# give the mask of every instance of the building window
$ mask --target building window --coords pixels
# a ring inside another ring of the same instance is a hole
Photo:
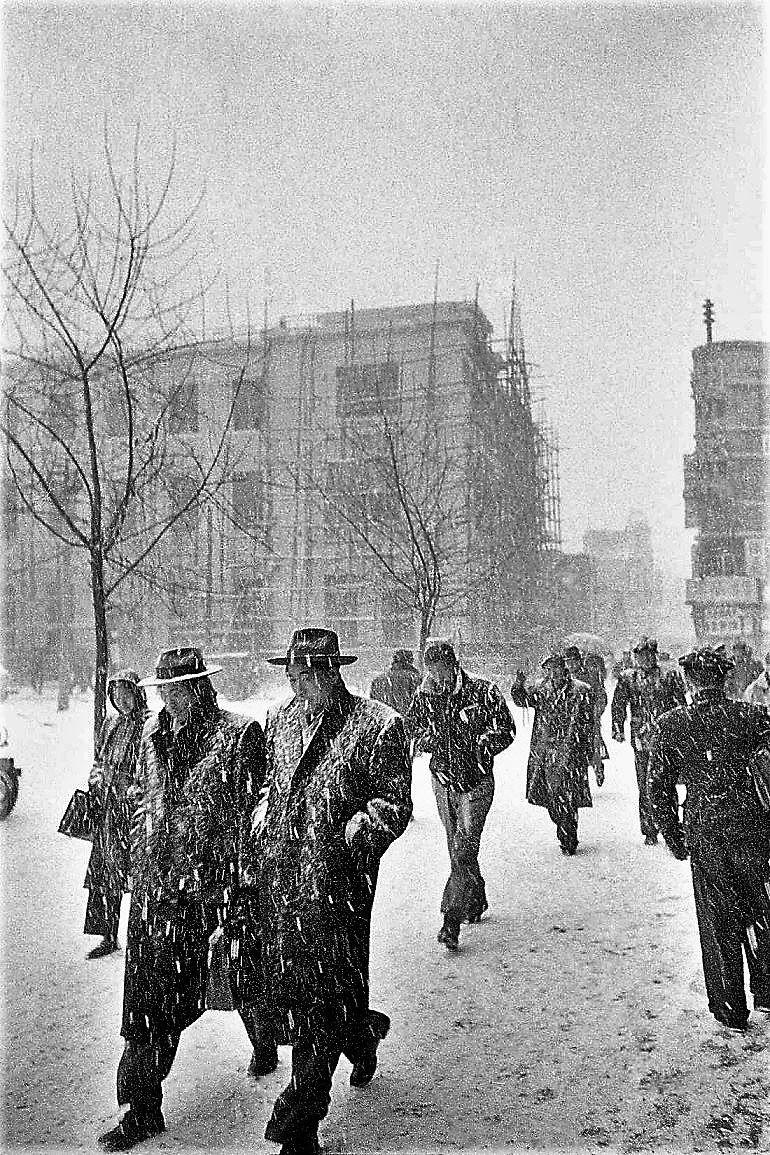
[[[265,491],[261,476],[257,470],[234,475],[232,485],[232,519],[237,528],[250,532],[266,526]]]
[[[392,414],[398,411],[400,376],[399,365],[395,362],[371,363],[337,367],[337,412],[339,417],[373,417]]]
[[[245,378],[241,381],[237,380],[232,386],[233,403],[232,426],[234,430],[243,430],[260,429],[264,426],[266,408],[264,382],[263,377]]]
[[[173,433],[198,432],[198,406],[199,402],[197,381],[191,375],[187,375],[182,381],[172,383],[167,396],[167,405],[166,412],[169,431]]]

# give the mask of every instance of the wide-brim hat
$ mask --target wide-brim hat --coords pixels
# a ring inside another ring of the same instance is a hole
[[[701,676],[712,678],[724,677],[735,668],[736,664],[723,645],[715,648],[706,646],[697,649],[679,658],[679,664],[687,673],[696,677]]]
[[[157,660],[155,676],[146,678],[138,683],[140,687],[163,685],[206,677],[221,671],[223,667],[214,665],[206,666],[201,649],[196,647],[182,646],[161,652]]]
[[[566,668],[565,654],[560,651],[555,651],[546,656],[541,663],[541,668],[546,668],[550,666]]]
[[[301,665],[319,668],[331,669],[350,664],[358,660],[357,656],[340,653],[338,635],[334,631],[323,628],[307,627],[294,631],[289,646],[285,655],[267,658],[267,663],[278,666]]]

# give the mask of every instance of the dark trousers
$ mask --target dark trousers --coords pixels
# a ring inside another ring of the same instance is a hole
[[[494,781],[491,774],[470,791],[461,792],[443,785],[433,776],[432,781],[439,815],[446,833],[451,870],[442,895],[441,912],[461,922],[477,917],[487,909],[485,886],[478,861],[482,832],[494,795]]]
[[[557,839],[560,845],[573,854],[578,844],[578,813],[577,808],[569,806],[563,801],[552,800],[548,806],[548,813],[551,820],[556,826]]]
[[[639,817],[641,833],[646,837],[658,834],[658,830],[653,819],[648,789],[648,777],[649,755],[648,751],[635,749],[634,752],[639,801]]]
[[[292,1045],[292,1073],[290,1082],[277,1097],[264,1137],[275,1142],[287,1142],[293,1138],[316,1133],[319,1122],[328,1114],[334,1073],[342,1053],[353,1064],[363,1060],[367,1054],[386,1035],[390,1025],[388,1017],[380,1012],[371,1010],[354,1022],[347,1031],[339,1035],[319,1033],[305,1036]]]
[[[152,1117],[160,1111],[162,1103],[162,1082],[170,1072],[182,1032],[176,1032],[150,1043],[125,1040],[123,1054],[120,1060],[117,1075],[117,1098],[119,1106],[129,1105],[133,1113],[140,1118]],[[253,1046],[257,1045],[263,1037],[249,1012],[241,1010],[240,1015]]]
[[[101,935],[106,939],[116,941],[117,937],[123,891],[122,884],[112,884],[106,879],[103,886],[89,888],[84,928],[84,934],[93,935]]]
[[[732,1025],[744,1025],[748,1015],[744,983],[744,951],[748,965],[750,989],[756,1002],[766,1006],[770,1005],[770,906],[766,865],[761,862],[738,864],[725,853],[710,852],[705,862],[691,861],[695,903],[700,937],[703,968],[710,1012],[720,1020]]]

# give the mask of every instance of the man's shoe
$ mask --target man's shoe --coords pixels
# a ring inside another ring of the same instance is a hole
[[[748,1024],[748,1019],[740,1021],[736,1020],[725,1019],[715,1014],[715,1018],[722,1028],[722,1029],[731,1033],[742,1034],[746,1031]]]
[[[165,1130],[165,1122],[161,1112],[147,1116],[137,1116],[130,1108],[117,1125],[100,1136],[98,1141],[104,1150],[110,1152],[116,1152],[125,1151]]]
[[[115,939],[111,939],[104,937],[100,943],[87,953],[86,959],[91,960],[101,958],[113,953],[119,949],[119,942]]]
[[[763,1003],[759,1003],[755,1001],[753,1009],[759,1013],[770,1015],[770,1006]]]
[[[658,838],[657,834],[647,834],[645,837],[645,845],[650,846],[654,846],[658,844]]]
[[[359,1088],[367,1086],[372,1080],[376,1071],[378,1062],[377,1055],[377,1048],[376,1044],[367,1049],[363,1058],[356,1062],[352,1068],[349,1081],[351,1086]]]
[[[443,924],[437,936],[438,942],[443,943],[449,950],[454,951],[458,950],[459,946],[459,924],[449,920],[445,919]]]
[[[567,845],[561,844],[561,851],[563,855],[567,856],[571,856],[575,855],[577,848],[577,842],[573,845]]]
[[[248,1075],[256,1078],[268,1075],[274,1072],[278,1066],[278,1053],[276,1044],[266,1044],[268,1045],[254,1048],[249,1066],[247,1071]]]

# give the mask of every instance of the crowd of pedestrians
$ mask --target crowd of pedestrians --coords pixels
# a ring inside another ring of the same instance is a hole
[[[428,640],[419,674],[410,651],[399,650],[365,697],[350,692],[341,673],[357,656],[343,653],[333,630],[306,628],[295,631],[285,653],[266,660],[285,671],[290,696],[269,712],[265,725],[220,708],[211,678],[218,672],[196,647],[184,646],[162,652],[151,678],[124,669],[109,681],[109,697],[117,713],[102,729],[90,783],[98,825],[86,883],[89,893],[85,932],[103,936],[90,959],[115,951],[121,896],[131,883],[121,1032],[125,1043],[116,1081],[121,1120],[99,1139],[106,1151],[124,1151],[164,1130],[162,1091],[183,1030],[210,1007],[238,1010],[251,1044],[250,1076],[259,1077],[277,1069],[279,1044],[292,1048],[292,1078],[276,1099],[265,1133],[285,1155],[317,1155],[319,1124],[329,1109],[333,1076],[342,1054],[351,1062],[350,1085],[363,1088],[372,1079],[391,1020],[369,1004],[370,921],[381,857],[410,822],[412,758],[425,753],[450,859],[437,940],[453,953],[459,949],[462,924],[480,921],[489,904],[479,864],[480,839],[495,795],[494,759],[516,739],[514,719],[499,686],[465,671],[449,639]],[[758,671],[744,653],[703,647],[679,659],[680,672],[661,670],[656,640],[644,637],[633,648],[633,665],[619,670],[610,706],[613,739],[623,742],[628,721],[635,760],[641,833],[649,845],[661,834],[676,859],[690,858],[709,1009],[726,1029],[744,1030],[749,1016],[742,971],[745,955],[754,1010],[770,1014],[770,653]],[[607,756],[600,725],[608,700],[603,660],[573,647],[547,654],[535,681],[518,670],[509,693],[514,706],[533,711],[525,798],[547,811],[565,857],[577,851],[579,809],[592,805],[590,776],[602,787]],[[148,716],[144,687],[157,686],[164,705],[157,716]]]

